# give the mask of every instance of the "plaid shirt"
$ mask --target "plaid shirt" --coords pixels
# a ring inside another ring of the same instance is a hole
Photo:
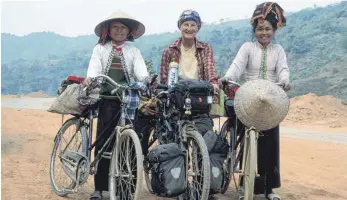
[[[128,95],[128,99],[129,101],[127,105],[127,111],[128,117],[132,120],[136,119],[135,118],[136,109],[138,108],[139,102],[140,100],[138,91],[130,90],[130,94]]]
[[[201,42],[196,39],[196,49],[197,47],[196,56],[198,65],[198,69],[199,79],[207,81],[213,84],[218,84],[218,78],[215,69],[215,63],[213,55],[213,51],[211,47],[206,43]],[[182,38],[180,38],[173,43],[163,52],[162,57],[160,69],[160,84],[167,84],[168,78],[169,67],[169,63],[173,61],[179,63],[180,58],[181,54],[180,49]]]
[[[128,96],[127,94],[128,101],[129,99],[127,106],[127,113],[130,119],[133,120],[135,119],[136,110],[138,109],[140,101],[140,91],[146,91],[147,87],[146,87],[145,83],[141,82],[133,82],[129,84],[129,86],[135,89],[130,90]]]

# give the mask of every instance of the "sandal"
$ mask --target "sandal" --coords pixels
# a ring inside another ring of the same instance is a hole
[[[96,191],[92,193],[89,200],[102,200],[102,193],[100,191]]]
[[[208,200],[219,200],[219,198],[213,195],[209,195]]]
[[[281,199],[279,195],[274,193],[271,193],[267,195],[266,198],[270,200],[281,200]]]

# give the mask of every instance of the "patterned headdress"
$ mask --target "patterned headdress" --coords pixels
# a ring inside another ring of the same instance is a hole
[[[286,25],[286,19],[283,14],[284,12],[282,8],[276,3],[270,2],[266,2],[256,6],[256,8],[253,13],[253,15],[250,22],[253,25],[256,20],[258,20],[258,22],[264,22],[262,21],[272,19],[269,21],[273,21],[277,24],[277,28],[280,28]]]

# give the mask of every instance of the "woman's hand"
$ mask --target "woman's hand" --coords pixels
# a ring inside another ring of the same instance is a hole
[[[220,90],[219,84],[212,84],[212,85],[214,89],[214,95],[218,95],[219,94],[219,90]]]
[[[284,90],[287,91],[289,91],[291,88],[290,84],[288,79],[285,79],[281,81],[280,84],[281,85],[282,85]]]
[[[229,77],[223,77],[218,80],[219,87],[220,89],[224,89],[225,84],[229,81],[231,81],[231,78]]]
[[[98,85],[96,85],[97,83],[94,78],[89,77],[85,79],[84,80],[82,83],[82,85],[88,89],[94,88]]]
[[[155,75],[151,77],[147,77],[146,79],[147,87],[150,88],[156,88],[158,84],[157,81],[157,79],[158,75]]]

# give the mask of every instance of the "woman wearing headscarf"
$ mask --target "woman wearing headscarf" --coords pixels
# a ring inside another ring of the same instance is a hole
[[[161,84],[167,84],[168,80],[169,65],[171,62],[175,62],[179,64],[178,75],[178,80],[203,80],[213,84],[215,93],[214,102],[215,103],[219,101],[218,95],[219,91],[218,78],[216,74],[215,65],[215,61],[213,55],[213,51],[211,46],[204,42],[197,40],[196,36],[201,27],[202,24],[200,16],[195,10],[185,10],[180,16],[177,25],[181,32],[181,37],[174,41],[163,53],[160,68],[160,80]],[[209,130],[212,130],[213,123],[210,116],[200,116],[196,123],[200,133],[203,134]]]
[[[168,80],[169,66],[171,62],[175,62],[179,64],[178,71],[178,80],[203,80],[208,82],[213,85],[215,94],[213,98],[213,104],[219,104],[219,86],[215,68],[215,61],[213,55],[213,51],[211,46],[204,42],[199,41],[196,37],[197,34],[201,28],[202,22],[199,13],[193,10],[184,10],[181,14],[178,20],[177,25],[182,35],[175,41],[163,52],[160,68],[160,80],[161,84],[167,84]],[[210,114],[200,114],[192,118],[199,133],[203,135],[208,131],[213,131],[213,121]],[[210,195],[208,199],[215,199],[214,195]]]
[[[286,54],[282,46],[273,43],[273,38],[278,28],[280,28],[286,25],[286,19],[283,14],[283,9],[276,3],[270,2],[266,2],[256,6],[252,16],[251,23],[256,40],[255,42],[247,42],[242,45],[231,65],[224,76],[221,80],[224,81],[228,80],[239,81],[242,75],[248,81],[258,79],[264,79],[281,84],[286,91],[290,89],[289,76],[289,70],[287,62]],[[267,199],[280,199],[279,195],[274,193],[273,189],[281,186],[280,177],[279,126],[279,125],[274,128],[262,132],[264,136],[259,137],[258,142],[258,172],[261,178],[256,178],[255,189],[255,194],[264,193]]]

